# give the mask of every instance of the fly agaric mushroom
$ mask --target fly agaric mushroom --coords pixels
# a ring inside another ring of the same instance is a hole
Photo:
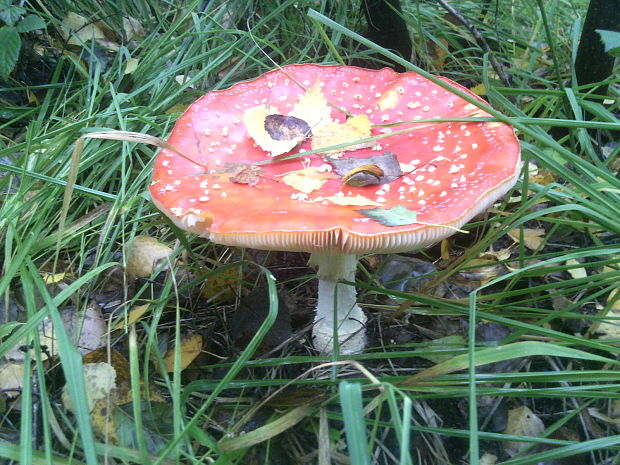
[[[358,255],[369,253],[402,252],[428,246],[448,236],[474,216],[486,210],[515,184],[520,166],[520,148],[512,127],[498,122],[416,122],[421,120],[489,115],[449,91],[412,72],[397,73],[390,69],[372,70],[343,66],[306,65],[289,65],[227,89],[209,92],[189,107],[176,124],[168,142],[177,151],[163,150],[155,161],[151,195],[156,206],[182,228],[221,244],[270,250],[311,252],[311,264],[318,266],[319,292],[313,336],[315,348],[325,353],[331,352],[333,340],[337,337],[341,353],[359,352],[365,346],[365,315],[356,302],[356,289],[339,281],[354,281]],[[349,147],[320,152],[320,148],[351,142]],[[358,140],[368,136],[386,136],[372,142]],[[293,130],[297,119],[302,120],[302,132]],[[450,85],[477,98],[458,84]],[[281,140],[290,141],[290,147],[281,148]],[[271,125],[283,124],[275,133]],[[269,137],[275,140],[273,148],[269,147]]]

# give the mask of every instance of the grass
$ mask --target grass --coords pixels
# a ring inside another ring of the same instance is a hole
[[[326,463],[479,464],[484,453],[494,453],[502,465],[544,462],[602,464],[618,463],[618,333],[611,331],[618,320],[620,181],[617,143],[620,78],[612,75],[607,96],[596,95],[594,87],[577,86],[571,68],[586,2],[515,0],[480,18],[480,2],[459,2],[458,9],[481,31],[514,81],[510,88],[499,82],[472,37],[432,2],[402,2],[415,49],[413,65],[356,34],[365,27],[358,9],[311,1],[217,2],[93,2],[56,0],[29,4],[48,23],[48,31],[28,39],[43,52],[0,90],[0,192],[0,233],[4,248],[1,279],[0,355],[7,357],[23,345],[19,394],[5,389],[0,407],[0,455],[9,463]],[[72,162],[74,144],[85,133],[104,130],[135,131],[166,138],[183,108],[208,90],[221,89],[286,63],[378,63],[396,60],[408,69],[444,75],[470,88],[483,83],[492,116],[515,126],[521,139],[525,167],[515,190],[486,216],[467,225],[470,234],[452,236],[447,256],[438,247],[403,255],[440,264],[429,278],[458,294],[451,297],[384,282],[388,258],[367,257],[361,261],[357,282],[374,346],[363,354],[331,359],[313,353],[306,332],[314,293],[312,272],[300,254],[234,250],[188,235],[164,221],[147,196],[155,147],[102,139],[85,139],[78,166]],[[118,440],[90,415],[83,370],[90,356],[81,354],[61,322],[67,312],[85,313],[97,301],[112,330],[105,351],[118,350],[117,392],[101,400],[100,406],[125,405],[108,411],[119,430]],[[133,282],[122,271],[126,247],[141,233],[172,246],[192,280],[171,272]],[[93,20],[121,48],[113,53],[92,42],[68,47],[57,32],[69,10]],[[264,319],[243,348],[235,344],[233,316],[253,287],[265,290]],[[535,436],[504,431],[509,409],[526,405],[545,425]],[[275,350],[264,343],[279,311],[291,313],[295,337]],[[192,367],[182,370],[182,337],[191,332],[203,336],[202,353]],[[143,36],[124,41],[123,17],[132,16],[144,29]],[[78,170],[63,222],[63,198],[72,168]],[[39,327],[50,319],[56,329],[52,340],[41,340]],[[505,452],[511,440],[531,446],[513,457]],[[173,370],[165,370],[164,354],[173,347]],[[130,312],[146,305],[146,312],[132,325]],[[25,82],[27,71],[37,70],[37,82]],[[542,229],[533,246],[529,241],[533,229]],[[64,385],[73,409],[63,403]],[[210,282],[216,290],[202,292]],[[601,326],[611,338],[600,337]]]

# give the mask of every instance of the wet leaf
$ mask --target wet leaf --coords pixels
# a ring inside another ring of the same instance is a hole
[[[264,127],[268,134],[275,140],[280,141],[284,140],[285,141],[303,139],[311,135],[311,130],[309,125],[302,119],[291,116],[287,116],[276,114],[272,114],[265,117]]]
[[[393,181],[399,178],[403,174],[401,167],[395,154],[386,150],[383,154],[358,158],[354,157],[338,158],[332,158],[326,157],[325,160],[334,166],[335,172],[343,178],[343,183],[355,186],[362,186],[376,184],[385,184]]]
[[[343,148],[335,150],[328,150],[323,153],[335,153],[343,150],[348,151],[371,147],[376,143],[372,142],[353,143],[357,140],[367,138],[371,136],[371,123],[366,114],[354,115],[342,124],[334,122],[317,128],[313,127],[312,150],[319,150],[324,147],[347,143],[352,143]]]
[[[196,333],[184,335],[181,339],[181,356],[179,369],[182,370],[188,367],[197,356],[201,353],[203,344],[203,339],[201,335]],[[174,371],[175,347],[169,349],[164,356],[164,363],[167,371],[170,372]]]
[[[395,226],[408,225],[417,223],[417,212],[400,205],[388,209],[384,208],[362,209],[357,210],[357,212],[380,223],[381,224],[387,226]]]

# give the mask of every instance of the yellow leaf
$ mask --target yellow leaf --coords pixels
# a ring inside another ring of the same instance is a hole
[[[482,83],[479,84],[468,89],[471,91],[471,92],[477,95],[481,96],[486,95],[486,88],[484,84]]]
[[[545,230],[541,228],[526,228],[523,232],[524,245],[531,250],[535,250],[539,248],[543,241],[543,235],[545,234]],[[514,229],[508,232],[508,234],[515,242],[519,243],[521,238],[519,229]]]
[[[398,100],[398,94],[395,90],[390,90],[383,95],[377,102],[380,110],[383,111],[388,109],[392,109],[396,107]]]
[[[585,269],[586,268],[580,267],[578,268],[572,268],[567,270],[570,275],[575,279],[583,278],[587,277],[587,273]],[[571,259],[566,261],[566,265],[571,266],[578,265],[581,263],[574,259]]]
[[[139,63],[139,59],[133,58],[131,58],[127,60],[126,67],[125,66],[124,74],[130,74],[134,72],[137,68]]]
[[[322,126],[332,123],[331,112],[331,108],[320,89],[318,83],[315,85],[299,98],[298,102],[294,105],[289,115],[304,120],[310,127],[313,131]]]
[[[328,179],[336,178],[336,176],[331,173],[325,172],[320,172],[313,167],[303,169],[287,173],[282,177],[282,181],[286,184],[301,192],[308,194],[322,187]]]
[[[209,276],[201,289],[201,296],[206,299],[220,303],[231,301],[236,295],[235,288],[241,278],[238,268],[230,268],[228,269]]]
[[[126,326],[130,326],[135,323],[146,313],[150,306],[150,304],[146,304],[142,305],[138,305],[130,310],[126,321],[123,317],[116,323],[112,329],[114,330],[122,328]]]
[[[24,366],[22,363],[11,362],[0,365],[0,390],[9,398],[18,397],[23,386],[24,372]]]
[[[180,370],[182,370],[189,366],[194,359],[202,352],[203,340],[201,335],[195,333],[183,336],[181,340],[181,353]],[[174,371],[175,348],[173,347],[167,351],[164,357],[164,363],[168,372]]]
[[[355,115],[342,124],[336,123],[332,123],[313,130],[312,145],[312,150],[318,150],[325,147],[352,142],[361,139],[371,137],[371,122],[365,114],[360,115]],[[371,147],[374,143],[362,143],[352,144],[342,149],[326,151],[325,153],[334,153],[343,150],[356,150],[362,148]]]
[[[98,400],[106,398],[116,386],[116,371],[111,364],[105,362],[84,364],[82,368],[86,390],[86,398],[89,411],[93,409]],[[64,404],[67,409],[71,410],[73,407],[71,399],[69,395],[67,386],[65,385],[62,395],[62,399]]]
[[[375,206],[380,207],[384,206],[383,204],[373,201],[360,195],[354,196],[336,196],[319,197],[314,200],[316,202],[328,201],[337,205],[344,206]]]
[[[301,136],[290,140],[276,140],[271,137],[265,128],[265,120],[268,115],[275,114],[275,108],[268,105],[259,105],[245,110],[243,116],[243,122],[248,132],[248,134],[256,143],[260,148],[269,153],[273,157],[289,152],[301,142],[305,138]]]
[[[154,271],[167,269],[170,255],[173,253],[172,249],[154,238],[146,235],[140,235],[135,237],[130,250],[126,258],[126,270],[129,275],[134,278],[149,278]]]

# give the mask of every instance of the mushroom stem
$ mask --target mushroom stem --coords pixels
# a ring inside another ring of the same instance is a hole
[[[357,262],[357,256],[353,254],[343,254],[316,252],[311,255],[309,262],[310,266],[318,266],[319,287],[318,292],[318,301],[313,332],[313,339],[315,348],[326,355],[333,352],[335,337],[338,341],[340,353],[347,354],[359,352],[364,348],[366,341],[364,326],[367,318],[356,302],[356,289],[352,286],[338,282],[342,281],[354,281]]]

